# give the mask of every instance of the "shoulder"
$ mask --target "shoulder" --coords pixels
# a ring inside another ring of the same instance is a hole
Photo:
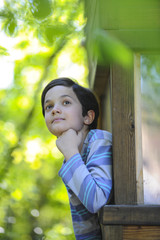
[[[91,143],[99,140],[100,141],[107,141],[111,143],[112,143],[112,134],[110,132],[103,130],[97,129],[94,129],[90,130],[90,131],[88,135],[88,141]]]
[[[93,129],[92,131],[91,129],[88,135],[88,145],[87,143],[88,149],[88,162],[93,155],[94,154],[105,152],[111,152],[112,146],[112,134],[110,132],[103,130],[97,129]]]

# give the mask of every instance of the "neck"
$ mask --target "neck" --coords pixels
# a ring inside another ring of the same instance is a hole
[[[81,152],[85,139],[89,131],[88,129],[84,132],[83,133],[83,137],[81,143],[81,145],[79,147],[79,152]]]

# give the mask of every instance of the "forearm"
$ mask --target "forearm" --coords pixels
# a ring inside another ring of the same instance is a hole
[[[96,212],[107,202],[111,189],[112,185],[112,181],[110,177],[108,175],[108,178],[103,176],[103,182],[100,176],[96,175],[96,171],[98,172],[98,169],[94,172],[94,168],[92,172],[92,173],[88,170],[81,157],[80,154],[75,154],[69,161],[65,163],[59,172],[59,174],[62,179],[66,185],[70,188],[83,204],[90,212]],[[99,167],[99,171],[101,172],[101,170]]]

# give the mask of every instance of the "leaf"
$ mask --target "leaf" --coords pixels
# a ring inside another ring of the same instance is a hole
[[[40,20],[45,18],[49,16],[52,13],[51,0],[30,0],[30,8],[32,13],[34,17]]]
[[[99,63],[103,65],[109,64],[112,63],[117,63],[125,66],[129,66],[131,64],[132,60],[132,53],[130,49],[117,39],[110,35],[105,31],[100,29],[96,29],[93,33],[93,35],[91,39],[91,50],[95,56],[96,56]]]
[[[9,23],[8,24],[8,31],[9,35],[12,35],[10,36],[14,35],[17,25],[17,23],[15,19],[11,19]]]
[[[17,27],[17,21],[13,18],[8,18],[5,22],[3,26],[3,28],[5,32],[7,35],[12,36],[15,34]]]
[[[0,17],[3,18],[8,18],[9,16],[9,14],[7,10],[5,9],[4,9],[0,11]]]
[[[4,55],[8,56],[9,54],[7,51],[7,49],[1,46],[0,47],[0,55]]]
[[[20,42],[14,47],[18,48],[23,49],[27,47],[29,45],[29,41],[22,41]]]
[[[67,26],[62,24],[58,24],[60,25],[51,26],[47,26],[44,31],[44,36],[47,41],[51,44],[52,44],[55,39],[59,37],[62,37],[63,35],[67,35],[66,34],[69,30]]]

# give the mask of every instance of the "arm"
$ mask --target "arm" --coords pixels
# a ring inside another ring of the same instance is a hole
[[[95,149],[89,159],[86,165],[84,163],[82,159],[80,154],[78,153],[73,156],[64,164],[59,172],[60,176],[64,182],[74,193],[88,210],[93,213],[98,211],[100,208],[106,204],[110,194],[112,186],[112,163],[111,148],[111,144],[106,143],[106,140],[100,139],[98,145],[96,141],[92,144],[92,148]]]

